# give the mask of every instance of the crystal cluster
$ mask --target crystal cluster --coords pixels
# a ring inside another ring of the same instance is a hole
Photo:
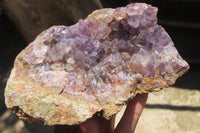
[[[146,93],[152,91],[157,91],[162,88],[174,84],[175,80],[183,74],[189,69],[189,65],[181,58],[169,36],[163,28],[157,24],[157,8],[143,3],[133,3],[123,7],[112,9],[104,9],[95,11],[84,20],[81,20],[76,24],[69,27],[63,26],[55,26],[50,28],[43,32],[17,56],[16,60],[5,91],[6,102],[7,108],[12,108],[20,118],[31,122],[40,121],[48,125],[61,124],[69,124],[67,125],[77,124],[84,121],[97,112],[102,111],[105,118],[109,118],[118,112],[127,101],[132,98],[138,93]]]

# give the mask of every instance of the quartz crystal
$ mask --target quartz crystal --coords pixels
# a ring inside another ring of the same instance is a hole
[[[127,101],[131,99],[138,93],[145,93],[153,91],[157,91],[164,87],[174,84],[177,78],[183,74],[189,69],[189,65],[181,58],[169,36],[162,26],[157,24],[157,8],[143,3],[131,3],[125,7],[121,7],[114,9],[103,9],[95,11],[84,20],[79,20],[79,22],[69,27],[65,26],[54,26],[44,31],[17,56],[9,79],[5,91],[6,104],[8,108],[12,108],[15,113],[22,119],[31,122],[40,121],[47,125],[64,124],[72,125],[81,123],[87,119],[92,117],[95,113],[102,112],[104,117],[108,119],[113,115],[117,113]]]

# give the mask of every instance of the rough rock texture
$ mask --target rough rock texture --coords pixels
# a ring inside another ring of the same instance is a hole
[[[152,91],[157,91],[164,87],[174,84],[176,79],[188,70],[189,66],[180,56],[175,48],[173,43],[169,36],[163,28],[157,24],[157,8],[141,3],[132,3],[125,7],[114,9],[104,9],[95,11],[84,20],[81,20],[76,24],[69,27],[63,26],[54,26],[41,33],[31,44],[17,56],[16,60],[5,90],[6,104],[8,108],[12,108],[20,118],[31,122],[40,121],[48,125],[61,124],[77,124],[84,121],[97,112],[102,111],[105,118],[108,118],[117,113],[128,100],[132,98],[138,93],[146,93]]]

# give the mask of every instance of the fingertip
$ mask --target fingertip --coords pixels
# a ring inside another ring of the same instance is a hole
[[[89,119],[79,125],[80,128],[83,133],[99,133],[99,127],[98,122],[94,119]]]
[[[108,133],[108,132],[110,133],[114,131],[114,126],[115,118],[115,114],[111,119],[107,120],[104,118],[100,116],[96,115],[93,116],[93,117],[87,120],[79,125],[80,128],[83,133]]]
[[[87,133],[87,128],[83,125],[85,124],[80,124],[79,126],[82,132],[83,133]]]
[[[148,93],[143,93],[145,94],[138,94],[133,98],[135,99],[133,99],[129,102],[127,106],[134,104],[135,106],[135,103],[138,103],[142,105],[143,107],[145,105],[148,97]]]

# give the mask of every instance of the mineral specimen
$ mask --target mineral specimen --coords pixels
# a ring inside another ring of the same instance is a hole
[[[152,91],[156,91],[164,87],[174,84],[175,80],[183,74],[189,69],[189,65],[181,58],[169,36],[163,28],[157,24],[157,8],[151,6],[143,3],[133,3],[123,7],[112,9],[104,9],[95,11],[84,20],[81,20],[76,24],[69,27],[63,26],[54,26],[41,33],[36,39],[17,56],[14,66],[7,84],[5,92],[6,104],[8,108],[12,108],[20,118],[31,122],[36,121],[40,121],[47,125],[62,124],[66,124],[70,125],[82,122],[91,117],[97,112],[102,111],[105,118],[109,118],[118,112],[127,101],[132,98],[138,93],[146,93]]]

